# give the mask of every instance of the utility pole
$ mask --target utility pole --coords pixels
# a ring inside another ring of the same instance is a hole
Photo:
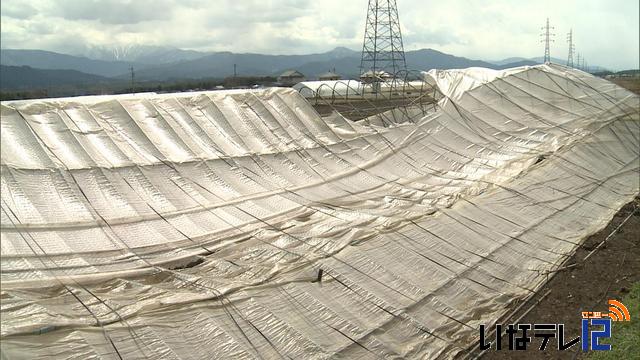
[[[540,41],[544,43],[545,43],[545,47],[544,62],[545,64],[551,62],[550,51],[550,42],[554,41],[551,37],[556,35],[552,33],[549,31],[554,29],[554,27],[550,27],[549,20],[549,18],[547,18],[545,27],[540,28],[544,31],[543,32],[540,36],[544,38]]]
[[[567,64],[567,66],[573,68],[574,66],[574,61],[573,57],[575,50],[575,46],[573,42],[573,35],[572,28],[568,34],[567,39],[569,46]]]
[[[234,78],[238,77],[237,76],[237,64],[234,63],[233,65],[234,69]]]
[[[133,66],[130,67],[131,79],[131,93],[134,94],[135,94],[135,86],[134,88],[135,80],[135,75]]]
[[[577,55],[576,68],[581,69],[581,58],[580,53],[577,53]]]

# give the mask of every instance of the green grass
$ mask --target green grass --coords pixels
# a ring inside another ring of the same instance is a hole
[[[612,338],[608,341],[603,341],[603,343],[608,343],[612,344],[612,351],[596,351],[590,352],[589,359],[597,360],[622,359],[640,359],[640,282],[633,285],[630,293],[622,299],[622,303],[628,308],[630,315],[631,321],[627,322],[613,322],[612,329]]]

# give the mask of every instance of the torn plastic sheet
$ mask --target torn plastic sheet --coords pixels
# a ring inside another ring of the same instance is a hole
[[[2,103],[1,206],[2,353],[9,358],[57,357],[62,358],[307,358],[452,357],[475,344],[478,324],[495,322],[514,302],[530,296],[545,280],[544,272],[556,269],[587,236],[603,228],[623,205],[638,194],[640,130],[639,97],[609,82],[563,66],[541,65],[497,73],[459,70],[427,74],[446,96],[437,111],[411,122],[385,127],[351,122],[340,117],[320,118],[300,94],[290,89],[33,100]]]

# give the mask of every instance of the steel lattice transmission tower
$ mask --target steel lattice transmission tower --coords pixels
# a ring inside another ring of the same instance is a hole
[[[572,29],[571,29],[567,36],[568,46],[568,53],[567,66],[573,68],[574,66],[574,58],[575,46],[573,42],[573,34]]]
[[[551,62],[550,51],[550,42],[554,41],[551,37],[556,35],[550,32],[554,28],[550,26],[549,22],[549,18],[547,18],[545,27],[540,28],[544,31],[540,36],[545,37],[540,41],[545,43],[544,63],[549,63]]]
[[[580,69],[580,64],[581,58],[580,53],[577,53],[577,55],[576,68]]]
[[[395,76],[399,71],[406,70],[406,64],[396,0],[369,0],[360,69],[361,76],[371,71],[370,75],[377,76],[381,70]]]

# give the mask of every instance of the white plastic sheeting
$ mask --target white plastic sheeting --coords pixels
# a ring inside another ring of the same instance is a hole
[[[544,272],[557,268],[585,237],[604,227],[619,208],[638,194],[640,130],[639,97],[602,79],[557,65],[510,70],[503,76],[485,76],[480,86],[461,70],[430,79],[457,96],[441,100],[441,109],[415,122],[387,127],[357,124],[337,117],[320,118],[300,94],[291,89],[39,100],[2,103],[1,212],[2,354],[9,358],[128,358],[181,359],[204,358],[309,358],[450,357],[475,344],[478,324],[495,322],[514,301],[528,297],[545,279]],[[319,268],[323,270],[322,282],[315,282]]]
[[[472,67],[474,68],[462,69],[441,70],[435,69],[423,73],[426,82],[432,86],[437,87],[440,92],[449,98],[457,100],[467,91],[471,90],[481,85],[499,78],[522,72],[527,67],[521,68],[516,68],[504,70],[495,70],[484,68]]]

